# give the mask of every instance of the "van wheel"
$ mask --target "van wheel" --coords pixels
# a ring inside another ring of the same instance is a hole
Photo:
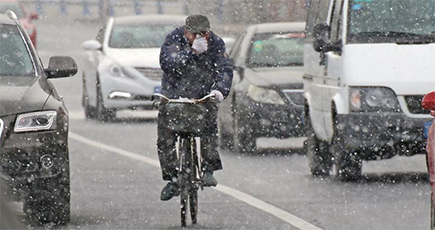
[[[307,119],[307,140],[305,144],[306,155],[308,159],[310,172],[312,176],[329,176],[332,168],[332,158],[327,148],[328,144],[325,142],[318,139],[313,129],[311,124],[310,119]]]
[[[334,139],[332,149],[336,158],[336,165],[335,169],[336,177],[339,181],[354,181],[359,179],[362,173],[362,161],[358,156],[357,152],[351,150],[345,146],[340,139]]]

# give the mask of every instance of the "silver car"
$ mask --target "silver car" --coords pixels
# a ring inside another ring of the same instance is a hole
[[[82,104],[84,108],[86,118],[104,121],[113,120],[116,116],[116,111],[128,109],[150,109],[152,104],[150,100],[151,94],[161,91],[161,80],[163,72],[160,67],[159,62],[160,49],[167,34],[177,27],[184,25],[186,16],[143,15],[137,16],[114,18],[110,18],[107,23],[99,32],[95,40],[89,40],[82,44],[88,55],[83,73],[83,91]]]

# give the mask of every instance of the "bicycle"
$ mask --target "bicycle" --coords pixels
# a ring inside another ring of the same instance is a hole
[[[174,118],[167,120],[168,127],[177,133],[176,149],[178,160],[178,179],[180,191],[181,215],[181,223],[182,227],[186,227],[187,206],[189,206],[192,224],[197,224],[198,202],[198,189],[204,190],[202,182],[203,172],[201,168],[201,163],[202,161],[199,147],[200,145],[200,138],[197,142],[197,137],[200,137],[204,125],[201,121],[205,118],[200,119],[199,117],[203,114],[200,106],[194,106],[214,100],[214,95],[212,94],[206,96],[200,99],[188,99],[184,98],[180,99],[170,99],[161,94],[155,93],[151,99],[152,101],[157,96],[164,100],[164,106],[173,107],[171,112],[178,115]]]

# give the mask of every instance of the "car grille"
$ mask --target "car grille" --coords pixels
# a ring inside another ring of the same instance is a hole
[[[149,68],[136,68],[136,70],[137,70],[146,77],[152,80],[159,81],[161,80],[163,75],[163,71],[161,69]]]
[[[428,110],[423,109],[421,106],[421,104],[423,97],[422,95],[412,95],[410,96],[405,96],[405,100],[407,105],[407,107],[410,113],[415,114],[430,114],[430,111]]]
[[[288,100],[294,105],[298,107],[303,107],[304,105],[304,91],[301,89],[288,89],[283,91]]]

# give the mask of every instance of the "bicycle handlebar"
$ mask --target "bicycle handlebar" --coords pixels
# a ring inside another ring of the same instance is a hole
[[[177,99],[171,99],[162,94],[158,93],[154,93],[151,98],[151,101],[155,101],[154,100],[156,96],[161,98],[165,101],[169,103],[181,103],[192,104],[203,103],[209,100],[213,100],[215,99],[215,95],[213,94],[209,94],[203,97],[204,98],[196,99],[181,98]]]

